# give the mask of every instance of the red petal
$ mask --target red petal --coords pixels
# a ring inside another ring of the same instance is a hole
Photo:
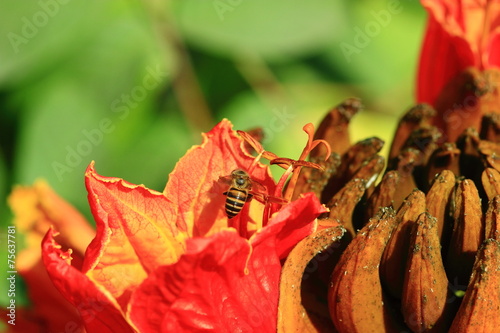
[[[37,332],[55,332],[55,330],[63,332],[64,330],[64,326],[57,327],[52,327],[51,330],[42,322],[37,321],[38,318],[32,316],[31,310],[20,306],[16,304],[15,315],[15,325],[7,323],[12,320],[9,316],[11,311],[4,305],[0,310],[1,322],[0,326],[5,327],[2,331],[2,333],[14,333]],[[67,325],[66,327],[75,323],[75,325],[70,327],[71,329],[75,328],[78,333],[79,326],[75,321],[71,322],[67,320],[63,323]],[[55,318],[57,321],[62,318]],[[83,324],[82,327],[83,330]]]
[[[500,67],[500,27],[496,27],[494,31],[492,31],[492,35],[490,39],[490,42],[485,52],[486,53],[488,57],[487,62],[490,66],[493,66]]]
[[[295,245],[301,240],[316,230],[317,224],[312,222],[322,213],[327,212],[327,210],[319,201],[313,193],[307,193],[298,199],[284,206],[271,220],[268,227],[264,228],[253,236],[251,240],[254,247],[259,243],[261,238],[267,239],[268,234],[274,233],[276,236],[276,244],[273,249],[281,259],[285,258]]]
[[[29,268],[25,255],[17,257],[18,261],[23,260],[24,269],[18,271],[28,288],[30,301],[32,306],[23,308],[17,303],[15,322],[12,332],[64,332],[70,325],[77,332],[83,329],[83,323],[75,307],[64,298],[54,286],[42,262],[39,243],[38,248],[37,258],[34,260],[29,259]],[[2,313],[2,321],[10,319]]]
[[[208,238],[197,238],[188,240],[188,251],[176,264],[159,268],[135,291],[131,299],[130,317],[141,332],[187,332],[200,331],[225,332],[275,332],[278,296],[278,283],[280,271],[280,264],[277,256],[267,252],[267,247],[255,247],[252,252],[248,241],[240,237],[233,231],[223,231]],[[268,241],[274,242],[271,236]]]
[[[89,201],[92,212],[96,220],[97,230],[96,237],[89,246],[86,253],[83,272],[107,289],[120,303],[124,309],[132,290],[146,278],[148,272],[154,270],[159,266],[176,262],[185,249],[185,240],[188,236],[183,232],[179,232],[175,224],[175,208],[169,200],[161,193],[150,190],[141,185],[134,185],[117,178],[102,177],[96,173],[92,162],[86,171],[86,184],[89,195]],[[110,278],[123,276],[128,278]]]
[[[472,46],[465,38],[465,33],[462,29],[463,19],[459,3],[453,0],[453,3],[445,3],[448,1],[430,1],[422,0],[422,4],[426,7],[429,12],[429,20],[422,48],[418,73],[417,96],[418,103],[426,103],[433,104],[446,83],[467,67],[472,66],[476,64],[475,56],[473,52]]]
[[[43,181],[37,181],[31,187],[16,186],[10,196],[8,201],[15,217],[14,222],[17,232],[23,234],[26,245],[18,254],[16,268],[27,287],[29,297],[32,306],[25,309],[18,307],[16,314],[16,328],[18,332],[38,331],[63,332],[69,327],[75,331],[84,327],[76,309],[64,298],[54,286],[42,262],[40,243],[52,224],[59,230],[63,231],[65,235],[60,235],[56,238],[65,247],[75,249],[72,265],[76,267],[81,267],[85,249],[95,234],[94,230],[77,210],[61,198]],[[25,325],[34,325],[39,327],[30,329]]]
[[[76,209],[63,199],[57,195],[51,187],[44,181],[37,181],[30,187],[16,186],[9,197],[9,204],[15,216],[14,223],[19,232],[22,232],[26,237],[29,247],[36,247],[36,252],[40,255],[40,243],[50,226],[53,226],[63,234],[58,237],[58,241],[64,246],[73,248],[82,258],[86,248],[95,235],[95,231],[86,220]]]
[[[170,175],[164,194],[171,200],[171,204],[177,209],[175,219],[171,222],[195,237],[211,234],[227,226],[227,217],[224,212],[225,196],[221,194],[228,189],[217,182],[220,176],[228,176],[235,168],[241,168],[249,172],[252,179],[258,181],[267,188],[269,194],[274,193],[275,185],[267,167],[259,162],[252,170],[248,170],[254,162],[254,158],[243,150],[243,140],[232,129],[232,124],[228,120],[224,120],[204,135],[204,141],[201,145],[192,147],[177,164],[174,170]]]
[[[429,20],[421,54],[418,78],[417,96],[418,102],[423,102],[433,104],[446,83],[467,67],[472,66],[482,70],[500,65],[499,39],[500,27],[500,1],[472,0],[457,1],[453,0],[422,0],[423,5],[429,13]]]
[[[55,286],[64,297],[77,308],[88,332],[134,332],[133,328],[129,325],[115,300],[104,290],[98,287],[90,278],[71,266],[70,252],[65,252],[61,250],[60,245],[55,242],[53,229],[50,229],[42,242],[42,255],[43,261],[51,279]]]

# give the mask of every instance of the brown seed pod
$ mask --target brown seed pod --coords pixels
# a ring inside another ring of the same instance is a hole
[[[313,140],[325,140],[330,146],[332,153],[328,159],[324,158],[327,152],[325,145],[317,145],[309,154],[310,161],[320,165],[325,169],[323,171],[306,168],[302,168],[292,197],[293,201],[303,193],[311,191],[315,192],[319,198],[329,179],[334,175],[338,173],[341,160],[340,156],[344,154],[351,146],[348,128],[350,120],[362,107],[360,100],[356,98],[349,98],[331,110],[323,119],[314,134]]]
[[[492,200],[496,195],[500,194],[500,173],[496,170],[492,168],[488,168],[483,171],[481,178],[483,187],[483,188],[488,199],[488,200]]]
[[[430,105],[426,104],[417,104],[411,108],[407,112],[401,119],[399,123],[390,149],[389,158],[390,159],[394,158],[399,155],[400,152],[406,141],[410,136],[413,131],[418,128],[426,125],[430,118],[435,116],[436,112]]]
[[[487,239],[484,243],[477,255],[472,274],[465,295],[451,327],[449,333],[481,332],[498,332],[500,325],[500,244],[497,240]]]
[[[330,178],[335,174],[336,174],[341,162],[340,157],[337,153],[332,153],[330,157],[326,161],[322,158],[310,158],[310,161],[322,166],[324,170],[313,168],[302,168],[293,193],[292,200],[296,199],[302,194],[308,192],[314,192],[318,198],[320,198],[325,186]]]
[[[392,170],[385,174],[380,183],[376,187],[373,193],[369,198],[365,207],[365,221],[367,221],[372,217],[378,212],[380,208],[385,207],[391,207],[396,209],[398,208],[393,206],[393,200],[395,192],[396,192],[400,177],[397,171]]]
[[[482,140],[479,143],[478,150],[481,154],[487,165],[493,168],[498,171],[500,171],[500,144],[493,142]]]
[[[454,220],[454,225],[446,260],[446,265],[449,281],[457,281],[458,284],[466,286],[468,282],[474,261],[476,253],[484,239],[484,228],[481,203],[477,189],[472,181],[466,179],[459,183],[456,189],[454,197],[455,206],[453,214]]]
[[[420,163],[422,154],[419,150],[412,148],[407,148],[401,152],[398,156],[390,161],[387,170],[397,170],[400,176],[400,179],[396,191],[394,195],[394,206],[399,207],[403,201],[417,186],[413,176],[413,172],[418,163]]]
[[[328,202],[334,194],[338,192],[347,182],[351,180],[366,163],[374,158],[381,149],[384,143],[381,139],[373,137],[372,138],[366,139],[359,142],[350,147],[348,151],[342,155],[341,162],[337,172],[331,177],[322,193],[321,202]],[[384,165],[383,160],[379,168],[383,169]]]
[[[379,274],[379,264],[386,244],[396,224],[395,214],[393,208],[384,209],[365,226],[356,236],[343,253],[332,274],[328,297],[328,303],[332,320],[338,332],[364,332],[395,332],[400,331],[401,327],[396,327],[396,322],[393,318],[389,308],[384,302]]]
[[[468,67],[453,78],[444,86],[439,96],[435,101],[434,106],[439,116],[433,117],[434,125],[443,129],[445,138],[451,142],[455,141],[460,134],[468,127],[480,128],[482,115],[498,108],[499,102],[499,97],[497,83],[499,80],[499,71],[495,68],[483,70],[473,67]]]
[[[332,109],[323,119],[315,132],[314,139],[322,139],[329,143],[332,151],[342,155],[348,150],[351,145],[348,130],[348,126],[351,119],[362,107],[361,101],[356,98],[349,98]],[[319,146],[312,150],[310,156],[313,157],[324,157],[325,153],[325,150],[323,146]]]
[[[356,233],[353,221],[353,213],[356,206],[363,196],[366,190],[366,181],[363,179],[355,178],[346,184],[329,202],[326,206],[330,209],[328,217],[332,219],[337,220],[345,227],[350,238],[353,239]]]
[[[480,133],[480,137],[482,140],[486,140],[494,142],[500,142],[500,114],[492,112],[492,113],[484,114],[481,121]]]
[[[434,179],[441,171],[445,170],[449,170],[455,174],[459,175],[459,165],[460,151],[454,143],[445,143],[434,151],[431,156],[427,164],[426,169],[428,184],[431,185]],[[427,189],[428,187],[424,188]]]
[[[327,317],[326,319],[317,312],[307,310],[303,305],[302,292],[302,284],[303,278],[308,279],[305,275],[306,268],[310,262],[315,260],[317,255],[323,252],[331,252],[335,251],[333,244],[341,239],[345,232],[344,228],[339,225],[338,226],[321,230],[305,238],[297,244],[288,256],[282,269],[280,281],[280,294],[278,312],[278,332],[288,333],[289,332],[317,332],[320,327],[324,331],[331,331],[333,326]]]
[[[438,234],[442,244],[446,246],[449,242],[452,227],[448,210],[450,199],[456,184],[455,175],[450,170],[444,170],[436,177],[429,191],[426,196],[427,210],[431,215],[437,219]]]
[[[488,209],[485,216],[485,240],[490,238],[495,239],[500,241],[500,195],[497,195],[489,202]]]
[[[460,160],[460,175],[456,176],[462,176],[468,179],[471,179],[475,181],[479,180],[482,173],[484,169],[484,164],[483,159],[480,154],[478,150],[480,139],[476,129],[472,128],[467,128],[459,137],[456,142],[457,148],[461,151]]]
[[[444,332],[451,323],[454,312],[447,300],[449,296],[448,287],[448,282],[441,256],[441,251],[437,228],[437,220],[428,213],[424,213],[419,216],[412,230],[402,297],[402,312],[406,323],[413,332]]]
[[[384,167],[385,163],[385,159],[379,155],[375,155],[369,159],[364,161],[356,172],[351,178],[357,178],[364,179],[367,183],[368,187],[374,187],[375,182],[378,177],[382,171]]]
[[[425,212],[426,206],[425,196],[423,192],[415,189],[405,200],[397,212],[396,217],[398,224],[387,244],[381,260],[380,275],[385,290],[392,296],[397,299],[401,299],[406,269],[406,265],[408,254],[408,248],[410,240],[410,233],[412,228],[418,217],[421,213]]]
[[[413,175],[415,181],[419,188],[424,189],[428,188],[427,172],[426,167],[432,154],[439,146],[439,142],[441,139],[441,133],[436,127],[429,126],[419,128],[412,132],[406,143],[405,141],[404,149],[413,148],[418,150],[422,153],[419,156],[420,159],[414,164]]]

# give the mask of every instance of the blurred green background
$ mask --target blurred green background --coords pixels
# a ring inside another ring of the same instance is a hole
[[[417,62],[425,21],[425,14],[418,1],[398,0],[317,0],[301,1],[279,0],[127,0],[51,0],[31,1],[3,0],[0,4],[0,174],[0,216],[2,234],[12,219],[5,203],[13,184],[32,184],[35,179],[44,177],[57,192],[90,218],[83,181],[84,170],[91,160],[95,160],[97,172],[105,176],[114,176],[161,191],[176,162],[191,145],[200,143],[200,132],[206,131],[223,118],[231,119],[236,129],[244,130],[260,125],[266,132],[265,147],[281,156],[298,157],[306,139],[300,128],[307,122],[317,124],[329,109],[349,97],[360,97],[366,108],[352,120],[351,131],[354,141],[374,135],[389,141],[399,117],[412,103]]]

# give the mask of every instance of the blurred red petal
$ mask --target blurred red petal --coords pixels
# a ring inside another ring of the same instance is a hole
[[[95,232],[86,219],[73,206],[57,195],[51,187],[44,180],[38,180],[31,186],[16,186],[8,198],[8,202],[14,214],[14,224],[19,232],[25,235],[28,250],[32,250],[40,256],[40,242],[50,227],[53,226],[59,231],[65,234],[58,236],[58,241],[65,247],[69,247],[73,248],[79,257],[83,257],[86,248],[95,235]]]
[[[500,67],[500,27],[499,27],[495,29],[495,33],[492,35],[490,43],[487,48],[486,51],[488,57],[487,61],[490,66]]]
[[[2,319],[3,324],[0,324],[0,327],[7,326],[0,332],[5,333],[14,333],[37,332],[45,332],[50,330],[44,325],[43,321],[39,321],[38,317],[33,316],[33,312],[25,308],[17,307],[15,313],[15,325],[10,324],[6,323],[10,320],[9,316],[10,310],[4,307],[0,308],[0,315]],[[64,332],[64,329],[58,329],[58,331]],[[78,326],[75,326],[75,329],[78,329]]]
[[[446,83],[447,83],[460,72],[461,69],[465,68],[461,62],[460,57],[456,57],[456,51],[453,46],[452,39],[447,32],[444,31],[440,25],[435,19],[431,17],[428,24],[426,36],[425,35],[420,60],[417,81],[417,103],[423,103],[434,104],[436,100]]]
[[[445,85],[457,75],[468,67],[474,67],[481,70],[500,65],[500,55],[498,50],[500,26],[500,0],[466,0],[462,1],[448,0],[420,0],[429,13],[429,19],[421,52],[417,88],[417,102],[433,104]]]
[[[19,274],[23,279],[26,286],[31,305],[24,308],[18,304],[16,311],[16,326],[9,325],[10,332],[33,332],[37,331],[52,332],[63,332],[69,329],[75,331],[83,329],[83,324],[75,307],[64,298],[54,286],[42,262],[40,243],[51,225],[64,231],[64,235],[58,235],[57,240],[66,248],[70,247],[75,249],[73,266],[80,267],[82,263],[85,249],[95,234],[94,230],[80,213],[72,206],[56,194],[45,181],[39,180],[31,186],[16,186],[9,197],[8,202],[14,214],[14,224],[18,233],[23,235],[27,246],[18,253],[16,260],[16,268]]]
[[[41,259],[40,254],[35,263],[28,268],[19,272],[28,288],[29,292],[29,298],[32,303],[32,315],[43,328],[43,330],[50,332],[64,332],[69,325],[75,328],[83,329],[83,323],[75,307],[63,297],[59,291],[54,286]]]
[[[117,303],[108,292],[96,285],[90,278],[71,266],[71,261],[70,252],[62,251],[60,245],[55,242],[54,238],[55,232],[50,228],[42,242],[42,255],[44,264],[53,283],[59,291],[78,311],[88,332],[135,332],[133,328],[126,320]]]
[[[473,52],[470,46],[464,38],[464,33],[460,28],[460,24],[455,20],[459,14],[456,12],[457,8],[449,8],[445,1],[432,1],[422,0],[422,3],[429,13],[429,18],[421,52],[418,74],[417,91],[417,102],[433,104],[445,85],[454,77],[464,69],[470,66],[474,65],[475,61]],[[455,7],[458,7],[458,2],[455,2]]]

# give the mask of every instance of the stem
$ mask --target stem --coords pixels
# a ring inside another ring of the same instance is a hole
[[[188,122],[195,131],[206,131],[212,127],[213,123],[211,113],[202,93],[188,53],[180,41],[175,44],[179,57],[179,66],[180,68],[177,76],[173,82],[174,93]]]
[[[291,201],[295,187],[296,184],[298,180],[300,173],[302,167],[300,165],[293,170],[293,174],[289,182],[284,195],[284,199],[288,201]]]
[[[294,165],[290,165],[280,178],[276,187],[274,196],[280,198],[283,196],[283,189],[285,185],[286,181],[294,169]],[[278,210],[278,204],[274,203],[272,204],[271,205],[271,209],[270,214]]]
[[[294,170],[294,166],[292,165],[290,165],[280,178],[276,187],[274,196],[275,195],[277,198],[282,197],[283,193],[282,192],[287,179],[293,171]]]
[[[285,90],[264,61],[256,54],[249,55],[245,53],[245,56],[238,57],[236,61],[236,65],[239,71],[255,92],[260,99],[271,108],[273,108],[280,104],[286,103],[287,97]]]
[[[293,170],[293,174],[288,184],[286,191],[284,195],[284,200],[291,201],[295,187],[299,177],[302,166],[298,166]],[[313,143],[314,143],[312,129],[307,125],[303,127],[308,136],[308,141],[301,154],[298,161],[305,161],[305,160],[311,151],[314,147]]]
[[[272,204],[266,201],[263,213],[263,220],[262,227],[265,227],[268,223],[270,215],[271,207]]]
[[[174,50],[176,58],[178,62],[178,71],[176,76],[172,81],[173,90],[180,107],[188,123],[195,133],[209,130],[213,125],[212,114],[201,90],[186,47],[174,26],[169,22],[173,22],[170,8],[164,8],[161,2],[149,0],[145,5],[150,17],[163,41]],[[170,2],[166,4],[170,7]]]

